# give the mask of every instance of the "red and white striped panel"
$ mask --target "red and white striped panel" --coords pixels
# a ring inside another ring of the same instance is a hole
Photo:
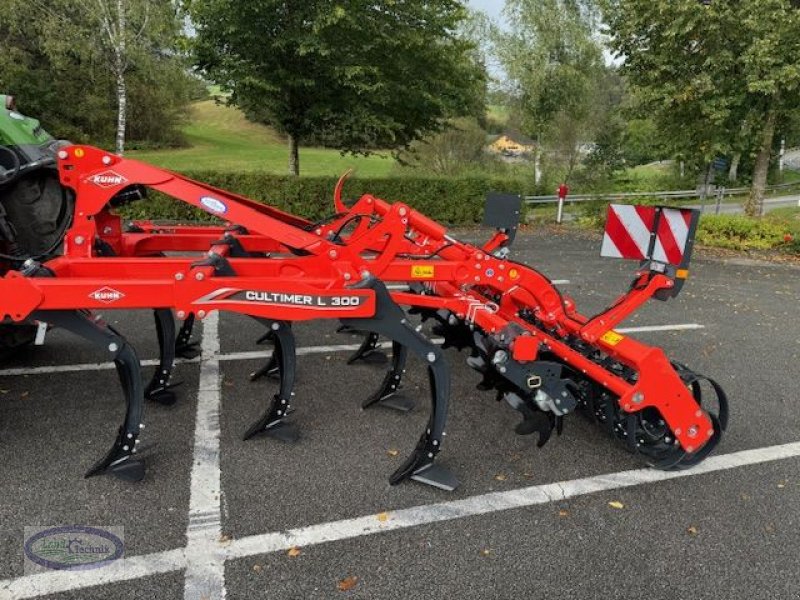
[[[682,264],[687,244],[693,211],[668,208],[663,208],[652,258],[653,260],[678,266]]]
[[[692,215],[692,210],[686,210],[663,208],[652,256],[648,255],[653,230],[656,218],[656,206],[638,206],[609,204],[606,225],[600,256],[639,260],[651,259],[675,265],[682,264],[687,242]]]

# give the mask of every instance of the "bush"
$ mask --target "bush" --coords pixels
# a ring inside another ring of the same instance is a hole
[[[490,191],[520,194],[528,193],[524,181],[502,178],[480,177],[448,178],[443,177],[396,177],[390,178],[352,179],[346,183],[344,197],[354,199],[366,193],[382,198],[390,202],[402,201],[419,210],[431,218],[447,225],[469,225],[481,222],[485,196]],[[188,177],[256,200],[310,220],[320,219],[333,213],[333,193],[337,180],[333,177],[296,177],[257,172],[229,172],[206,171],[185,173]],[[204,212],[160,194],[152,194],[150,199],[125,206],[120,212],[125,218],[185,221],[208,221],[210,216]]]
[[[788,230],[785,224],[765,218],[758,219],[737,215],[705,215],[701,217],[696,240],[701,244],[709,246],[739,250],[764,250],[780,248],[797,251],[791,239],[787,239]]]

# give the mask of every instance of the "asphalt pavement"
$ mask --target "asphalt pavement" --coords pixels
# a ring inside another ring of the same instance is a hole
[[[520,417],[492,394],[474,389],[480,377],[465,365],[466,353],[446,352],[453,376],[447,436],[437,461],[458,476],[461,486],[452,493],[410,482],[388,485],[389,475],[412,449],[426,424],[429,403],[423,364],[410,360],[403,393],[417,402],[413,411],[361,410],[360,403],[383,377],[383,366],[345,365],[348,352],[334,347],[359,342],[348,334],[336,334],[336,323],[297,324],[294,331],[300,348],[294,413],[290,416],[302,436],[294,445],[263,437],[243,442],[242,433],[261,414],[277,385],[270,380],[248,381],[270,350],[255,346],[261,327],[247,318],[223,314],[214,332],[220,352],[181,363],[174,378],[184,382],[174,407],[148,405],[141,454],[148,461],[146,480],[134,485],[106,477],[82,478],[112,441],[123,411],[114,371],[101,364],[103,353],[59,330],[49,333],[44,346],[22,352],[0,368],[0,598],[192,598],[189,584],[206,568],[217,569],[216,588],[228,598],[800,598],[800,451],[779,459],[771,449],[800,442],[800,268],[697,257],[678,299],[649,303],[622,326],[647,329],[631,335],[663,349],[672,357],[717,380],[731,397],[731,423],[714,457],[710,459],[709,471],[649,482],[641,463],[578,414],[567,418],[564,434],[538,450],[533,439],[513,431]],[[635,264],[599,258],[599,243],[551,230],[518,235],[513,258],[551,277],[588,315],[606,308],[629,284]],[[67,579],[23,577],[23,526],[72,524],[125,527],[125,570],[66,573]],[[221,492],[209,499],[219,515],[205,554],[192,539],[204,479],[197,478],[216,464]],[[143,360],[157,356],[152,315],[108,312],[105,316],[134,344]],[[218,453],[209,456],[196,444],[203,424],[219,431]],[[761,460],[710,461],[765,450]],[[529,502],[540,489],[578,490]],[[220,418],[204,412],[210,397],[218,397]],[[216,364],[220,371],[218,388],[208,383]]]

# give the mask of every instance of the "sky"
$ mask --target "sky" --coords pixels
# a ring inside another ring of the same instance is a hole
[[[501,19],[501,13],[505,3],[504,0],[468,0],[467,4],[472,8],[480,10],[486,13],[499,23]]]

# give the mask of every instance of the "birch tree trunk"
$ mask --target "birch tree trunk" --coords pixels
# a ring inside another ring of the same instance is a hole
[[[118,111],[116,137],[116,153],[120,155],[124,153],[126,137],[127,105],[127,89],[125,76],[126,66],[126,43],[125,34],[127,25],[126,20],[125,0],[117,0],[117,30],[118,34],[115,46],[114,53]]]

